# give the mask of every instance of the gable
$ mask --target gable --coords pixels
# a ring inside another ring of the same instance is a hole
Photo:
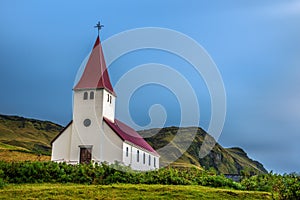
[[[52,139],[51,144],[50,142],[51,146],[52,146],[52,145],[59,136],[73,123],[73,120],[72,120],[67,124],[68,125],[64,127],[61,131],[56,137]]]

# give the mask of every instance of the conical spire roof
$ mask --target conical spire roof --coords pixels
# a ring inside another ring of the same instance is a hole
[[[75,87],[74,86],[74,90],[85,89],[105,89],[107,90],[114,95],[115,95],[115,93],[111,84],[105,61],[99,36],[98,36],[95,42],[94,46],[87,63],[83,73],[79,81]]]

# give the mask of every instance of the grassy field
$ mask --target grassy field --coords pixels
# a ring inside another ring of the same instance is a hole
[[[163,185],[142,185],[124,184],[102,185],[89,185],[67,184],[24,184],[16,185],[10,184],[1,189],[0,190],[0,199],[215,199],[268,199],[272,199],[271,193],[261,192],[253,192],[222,189],[217,189],[208,187],[196,186],[185,186]]]

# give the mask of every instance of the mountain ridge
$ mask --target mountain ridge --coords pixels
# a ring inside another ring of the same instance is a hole
[[[248,157],[247,153],[243,149],[239,147],[224,148],[220,144],[215,141],[213,137],[209,135],[206,131],[199,127],[185,127],[181,128],[175,127],[168,127],[160,129],[152,129],[140,131],[139,132],[145,139],[148,143],[154,147],[154,149],[160,149],[168,144],[172,144],[172,149],[180,149],[181,143],[188,143],[190,144],[186,151],[181,151],[184,153],[178,159],[178,152],[176,155],[172,152],[163,152],[161,155],[161,162],[163,163],[166,161],[176,161],[173,163],[181,165],[185,163],[203,167],[207,169],[212,168],[220,173],[227,174],[240,174],[246,171],[251,174],[256,174],[267,173],[267,171],[262,164]],[[215,143],[215,145],[212,149],[204,158],[200,158],[199,153],[204,140],[206,136],[209,141]],[[192,141],[191,142],[192,133],[196,131]],[[178,137],[176,143],[174,140],[175,136]]]
[[[250,159],[242,148],[238,147],[225,148],[216,142],[216,144],[208,155],[203,158],[199,158],[199,151],[205,136],[206,136],[215,143],[214,139],[200,127],[185,127],[181,128],[175,127],[167,127],[163,128],[156,128],[142,131],[138,131],[150,145],[159,151],[163,147],[168,144],[172,149],[171,153],[163,153],[161,156],[161,163],[165,163],[169,160],[176,161],[171,165],[189,166],[193,165],[198,167],[202,167],[208,169],[210,168],[215,170],[219,173],[228,174],[239,174],[243,171],[247,171],[254,174],[267,173],[262,164],[257,161]],[[15,152],[30,153],[39,160],[50,160],[51,148],[50,142],[64,127],[53,122],[27,118],[23,117],[6,115],[0,114],[0,149],[1,159],[5,154],[7,158],[11,152]],[[191,135],[195,133],[192,141],[186,141],[187,136]],[[182,148],[187,142],[191,143],[185,152]],[[173,138],[179,139],[174,143]],[[45,155],[49,157],[42,156],[39,155]],[[182,153],[179,157],[178,155]]]

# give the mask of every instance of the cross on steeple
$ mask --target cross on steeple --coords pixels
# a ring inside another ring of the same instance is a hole
[[[98,35],[99,37],[99,33],[102,27],[104,27],[104,25],[101,25],[99,20],[97,24],[96,25],[95,27],[94,25],[94,28],[98,28]]]

